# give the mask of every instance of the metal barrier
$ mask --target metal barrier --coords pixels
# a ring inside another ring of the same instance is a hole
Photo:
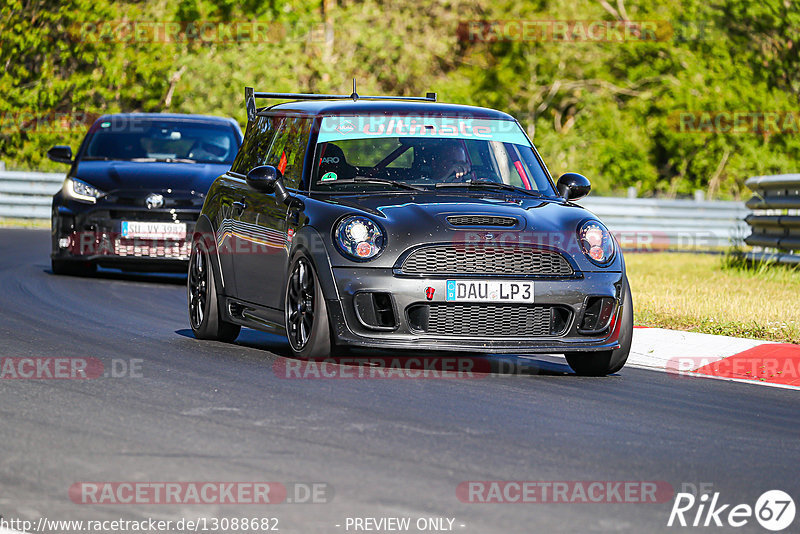
[[[7,217],[33,219],[50,219],[52,196],[61,188],[66,173],[19,172],[15,171],[0,171],[0,217]]]
[[[784,263],[800,263],[800,255],[784,253],[780,251],[800,251],[800,173],[770,176],[759,176],[748,179],[745,183],[755,194],[745,205],[754,211],[745,218],[753,232],[744,240],[748,245],[761,248],[774,249],[775,252],[757,250],[748,255],[753,259],[777,261]]]
[[[730,201],[676,200],[602,197],[591,196],[577,202],[598,216],[616,236],[623,249],[692,249],[699,250],[729,246],[741,242],[746,233],[744,218],[748,212],[743,202]]]
[[[671,200],[590,196],[577,202],[601,218],[615,234],[624,249],[685,249],[717,247],[724,247],[742,239],[747,230],[743,220],[748,211],[742,202],[689,200]],[[65,175],[61,173],[15,172],[0,170],[0,217],[50,219],[51,197],[61,186]]]

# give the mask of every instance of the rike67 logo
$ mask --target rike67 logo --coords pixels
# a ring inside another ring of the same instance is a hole
[[[756,501],[754,506],[744,503],[734,505],[722,502],[719,492],[705,493],[697,497],[692,493],[682,492],[677,494],[666,526],[697,527],[731,527],[738,528],[747,525],[753,526],[753,519],[765,529],[776,532],[786,529],[793,523],[796,513],[795,503],[790,495],[780,490],[770,490],[763,493]]]

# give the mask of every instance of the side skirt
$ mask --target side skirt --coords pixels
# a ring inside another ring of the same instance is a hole
[[[279,335],[285,335],[284,314],[281,310],[260,306],[249,302],[229,297],[224,297],[224,310],[226,318],[229,322]]]

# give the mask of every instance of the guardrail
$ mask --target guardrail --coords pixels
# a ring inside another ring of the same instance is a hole
[[[6,217],[32,219],[50,219],[52,197],[61,187],[66,173],[21,172],[0,170],[0,217]]]
[[[744,219],[753,231],[745,240],[747,244],[758,248],[774,249],[774,252],[761,250],[756,250],[747,256],[753,259],[776,261],[783,263],[800,263],[800,255],[788,253],[784,251],[800,251],[800,173],[769,176],[759,176],[748,179],[745,183],[755,194],[746,204],[753,212]]]
[[[742,241],[747,229],[744,219],[748,212],[744,203],[735,201],[677,200],[605,197],[591,196],[577,202],[598,216],[616,236],[623,249],[704,249],[726,247]]]
[[[743,238],[746,232],[746,226],[743,221],[748,212],[743,202],[722,201],[644,199],[590,196],[578,202],[602,219],[615,234],[623,247],[627,249],[682,249],[724,247]],[[60,188],[64,178],[64,173],[16,172],[0,170],[0,217],[50,219],[51,197]]]

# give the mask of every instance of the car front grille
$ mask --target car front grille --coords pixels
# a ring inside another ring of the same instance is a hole
[[[563,334],[569,322],[570,313],[566,308],[555,306],[435,303],[433,304],[418,304],[410,306],[407,311],[410,329],[434,335],[459,336],[492,338],[497,337],[536,337],[557,336]]]
[[[562,255],[555,252],[520,246],[460,245],[456,244],[426,247],[415,250],[405,259],[400,270],[403,274],[418,275],[514,275],[518,276],[533,275],[557,277],[574,275],[573,269]]]
[[[189,258],[191,244],[187,241],[131,239],[121,238],[116,238],[114,241],[114,254],[123,257],[134,257],[153,258],[176,259],[183,260]]]
[[[456,215],[452,216],[448,216],[447,221],[454,226],[489,226],[512,227],[518,223],[517,219],[512,217],[477,215]]]

